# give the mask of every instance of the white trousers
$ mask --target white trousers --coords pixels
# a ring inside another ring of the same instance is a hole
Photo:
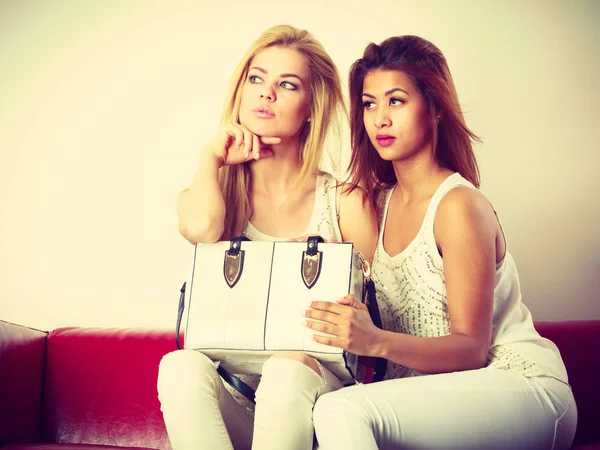
[[[216,364],[202,353],[191,350],[179,350],[165,355],[160,363],[157,388],[162,411],[170,441],[174,450],[203,449],[217,450],[222,449],[312,449],[314,437],[312,414],[315,401],[322,394],[341,388],[342,384],[330,371],[319,365],[323,376],[318,375],[315,371],[299,361],[280,358],[271,358],[264,364],[261,380],[256,393],[256,405],[254,413],[238,403],[226,389],[216,370]]]
[[[380,449],[442,449],[446,450],[531,449],[569,449],[574,436],[577,419],[577,410],[570,386],[555,379],[545,377],[527,378],[510,371],[486,368],[477,370],[390,380],[368,385],[355,385],[321,396],[316,403],[313,418],[320,450],[341,449],[375,450]]]

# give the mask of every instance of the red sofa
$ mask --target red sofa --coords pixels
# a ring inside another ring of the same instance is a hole
[[[56,450],[68,448],[105,450],[120,448],[170,449],[156,393],[158,364],[164,354],[176,348],[173,331],[83,328],[63,328],[48,332],[0,321],[0,447],[9,450],[41,449]],[[567,367],[578,406],[579,418],[574,449],[600,449],[600,391],[596,381],[600,372],[600,321],[568,321],[564,322],[539,322],[535,325],[540,333],[554,341],[559,347]]]

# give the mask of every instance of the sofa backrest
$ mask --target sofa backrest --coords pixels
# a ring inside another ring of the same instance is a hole
[[[0,447],[9,443],[29,443],[38,442],[41,437],[41,397],[44,369],[43,371],[47,333],[42,331],[11,323],[0,320]]]
[[[600,390],[598,386],[598,379],[600,372],[600,320],[591,321],[536,322],[535,326],[540,334],[554,342],[558,347],[568,372],[569,382],[572,388],[578,411],[578,422],[574,445],[581,445],[594,442],[600,442]]]
[[[44,407],[43,436],[48,442],[67,443],[80,443],[170,449],[170,446],[158,400],[156,388],[159,362],[164,354],[176,349],[173,331],[156,331],[128,329],[62,328],[51,332],[48,337]]]

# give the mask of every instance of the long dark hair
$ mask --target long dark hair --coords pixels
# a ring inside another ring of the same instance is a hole
[[[420,37],[408,35],[388,38],[379,45],[371,43],[366,47],[362,58],[358,59],[351,67],[349,79],[350,99],[351,138],[352,152],[349,171],[351,189],[359,185],[364,188],[371,199],[375,200],[380,190],[389,187],[397,182],[392,163],[381,159],[370,141],[363,123],[363,103],[362,99],[364,78],[370,72],[377,69],[402,71],[408,75],[423,97],[428,107],[433,140],[434,157],[441,166],[457,172],[479,188],[479,171],[472,146],[473,141],[480,141],[478,137],[466,126],[454,84],[445,58],[440,50],[430,42]]]

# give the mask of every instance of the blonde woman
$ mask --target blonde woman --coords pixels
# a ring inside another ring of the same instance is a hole
[[[315,233],[327,240],[351,241],[369,260],[377,241],[377,225],[370,203],[365,201],[361,188],[349,189],[338,187],[334,177],[318,169],[327,136],[335,127],[344,108],[337,69],[321,45],[308,32],[289,26],[276,26],[264,32],[250,48],[235,71],[221,126],[216,135],[201,151],[200,165],[190,187],[179,195],[177,206],[181,234],[192,243],[225,240],[241,234],[255,240],[291,240]],[[261,378],[247,380],[258,385],[254,410],[230,392],[217,373],[214,362],[199,352],[180,349],[165,356],[160,365],[158,385],[159,397],[168,433],[174,449],[241,449],[245,448],[310,449],[313,445],[312,408],[319,395],[341,388],[341,382],[314,359],[304,354],[288,352],[276,354],[264,364]]]

